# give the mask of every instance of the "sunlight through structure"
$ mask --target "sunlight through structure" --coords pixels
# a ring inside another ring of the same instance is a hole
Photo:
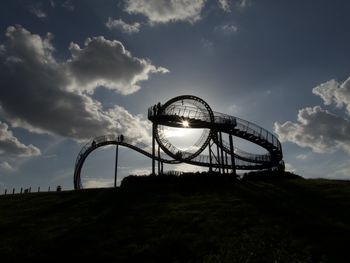
[[[183,122],[182,120],[182,125],[184,128],[188,128],[189,126],[189,122],[185,120]]]
[[[283,157],[281,144],[276,136],[258,125],[236,117],[212,111],[211,107],[202,99],[191,95],[183,95],[171,99],[164,104],[158,103],[148,109],[148,118],[152,123],[152,146],[133,141],[125,135],[108,135],[95,138],[81,149],[76,160],[74,175],[74,189],[82,189],[81,172],[83,164],[88,155],[97,148],[112,144],[116,145],[116,156],[114,186],[116,187],[118,160],[118,146],[128,147],[152,159],[152,174],[156,175],[156,161],[158,165],[158,174],[163,174],[163,163],[174,164],[185,163],[209,168],[209,171],[216,171],[223,174],[231,174],[235,175],[237,170],[284,169]],[[233,144],[233,137],[235,137],[260,147],[264,152],[259,151],[259,153],[243,151]]]

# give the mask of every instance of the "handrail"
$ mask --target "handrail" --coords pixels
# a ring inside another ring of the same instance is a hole
[[[145,149],[140,148],[137,146],[139,143],[134,143],[131,139],[124,136],[124,141],[117,140],[117,136],[111,135],[107,135],[96,137],[84,146],[79,153],[75,163],[74,178],[75,189],[81,189],[81,181],[80,174],[82,166],[85,160],[90,153],[96,149],[108,145],[119,145],[127,147],[132,149],[152,159],[152,152]],[[186,156],[182,156],[181,160],[169,159],[165,158],[168,156],[165,153],[161,152],[160,158],[156,155],[156,160],[166,163],[173,164],[179,163],[183,161],[186,161],[187,163],[199,166],[209,167],[210,165],[217,166],[221,165],[216,161],[210,162],[210,157],[207,155],[201,154],[190,160],[187,160],[186,159]],[[267,168],[267,165],[254,163],[240,159],[235,160],[237,169],[247,170],[254,169],[260,169]],[[230,164],[225,164],[225,168],[230,168]],[[146,146],[144,144],[140,143],[140,145]],[[95,144],[92,143],[95,142]]]

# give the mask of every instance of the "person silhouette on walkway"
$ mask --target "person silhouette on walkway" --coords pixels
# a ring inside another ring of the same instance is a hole
[[[157,107],[157,114],[160,114],[161,112],[161,104],[162,103],[158,102]]]
[[[176,157],[179,159],[183,158],[182,157],[182,153],[183,152],[179,151],[176,153]]]
[[[122,135],[120,135],[120,141],[123,142],[124,140],[124,136]]]

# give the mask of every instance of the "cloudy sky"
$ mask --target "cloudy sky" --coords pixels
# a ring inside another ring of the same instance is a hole
[[[276,133],[283,143],[284,154],[288,169],[309,178],[316,177],[350,179],[350,55],[350,24],[348,18],[350,3],[344,0],[327,1],[187,0],[109,0],[63,1],[7,0],[0,3],[0,192],[6,188],[62,186],[65,190],[73,187],[73,174],[75,158],[84,143],[95,136],[107,134],[124,134],[136,141],[150,142],[150,122],[146,119],[147,108],[159,101],[164,102],[174,96],[185,94],[197,95],[207,101],[214,110],[234,115],[256,123]],[[113,177],[114,147],[108,147],[93,153],[87,160],[83,173],[90,186],[103,186],[110,183]],[[127,149],[120,149],[119,178],[132,173],[142,173],[150,170],[151,161]],[[190,167],[181,166],[168,169],[195,169]]]

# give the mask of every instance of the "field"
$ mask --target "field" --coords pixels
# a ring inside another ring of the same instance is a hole
[[[350,262],[349,248],[350,240],[350,182],[326,180],[307,180],[300,178],[287,178],[275,180],[270,178],[258,179],[253,178],[239,181],[230,178],[214,179],[208,177],[199,180],[195,178],[182,180],[171,177],[160,180],[142,180],[132,177],[117,189],[95,189],[87,190],[0,196],[0,258],[2,262],[26,259],[65,260],[69,259],[80,260],[112,260],[116,262],[203,262],[207,263],[230,262]]]

